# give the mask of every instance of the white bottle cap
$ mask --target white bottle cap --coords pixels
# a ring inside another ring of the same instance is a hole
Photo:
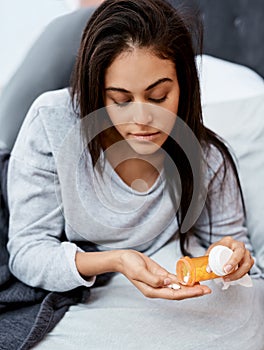
[[[224,266],[230,258],[233,253],[233,251],[229,248],[225,246],[220,245],[216,245],[218,246],[213,247],[209,254],[209,257],[208,262],[209,266],[214,273],[219,276],[223,276],[227,274],[223,269]]]

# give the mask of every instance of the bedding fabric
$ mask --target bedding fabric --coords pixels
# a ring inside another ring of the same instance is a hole
[[[224,291],[212,281],[205,283],[213,289],[212,294],[198,299],[191,299],[183,301],[177,301],[146,299],[122,274],[116,274],[107,286],[91,289],[91,296],[85,303],[71,306],[62,320],[33,350],[40,350],[61,349],[66,350],[79,349],[108,350],[139,349],[147,350],[172,349],[192,350],[196,349],[217,350],[229,349],[234,350],[264,350],[264,325],[263,321],[264,309],[264,279],[253,280],[254,288],[247,288],[239,286],[233,286]],[[180,254],[177,243],[173,240],[153,255],[153,259],[172,272],[175,268],[175,258]],[[195,246],[195,242],[192,242],[193,252],[198,255],[202,253],[201,247]]]

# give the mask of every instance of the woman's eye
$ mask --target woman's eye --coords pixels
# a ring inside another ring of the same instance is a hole
[[[128,105],[131,101],[129,101],[131,100],[119,103],[115,101],[113,102],[120,108],[122,108]]]
[[[122,108],[126,107],[126,106],[133,101],[130,100],[126,100],[128,101],[120,102],[114,101],[114,103],[117,107]],[[159,99],[149,98],[149,101],[155,103],[160,103],[164,102],[167,98],[167,96],[165,96]]]
[[[156,103],[160,103],[164,102],[167,98],[167,96],[165,96],[159,99],[149,98],[150,101]]]

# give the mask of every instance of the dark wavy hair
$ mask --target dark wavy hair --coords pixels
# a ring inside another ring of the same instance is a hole
[[[175,8],[166,1],[160,0],[106,0],[97,8],[88,22],[84,30],[79,51],[71,81],[71,94],[74,107],[78,112],[79,117],[83,118],[92,112],[104,107],[103,97],[105,72],[118,55],[132,47],[147,48],[162,59],[168,59],[175,63],[180,90],[178,113],[180,117],[196,137],[200,144],[216,146],[221,153],[224,161],[225,173],[227,164],[230,164],[235,174],[240,191],[243,204],[244,203],[236,167],[227,147],[217,135],[203,125],[200,95],[200,88],[195,59],[195,55],[201,52],[202,39],[201,30],[201,23],[197,20],[192,27],[189,15],[188,20]],[[175,212],[179,227],[180,246],[183,254],[188,254],[186,247],[186,239],[192,232],[192,228],[184,233],[182,229],[182,224],[186,215],[192,199],[194,186],[192,169],[184,151],[175,141],[175,137],[169,137],[163,146],[166,152],[176,165],[180,175],[182,193],[179,208]],[[95,136],[88,145],[94,165],[98,158],[102,147],[99,136]],[[89,128],[100,130],[99,119],[93,118],[89,123]],[[197,149],[197,160],[196,169],[199,174],[199,161],[201,157]],[[210,219],[210,198],[207,198],[206,204]],[[175,195],[171,189],[171,198],[177,206]],[[183,130],[177,137],[184,139],[185,135]],[[210,236],[207,242],[211,242],[211,218],[210,221]],[[167,171],[169,180],[174,176]],[[177,132],[176,127],[172,132]]]

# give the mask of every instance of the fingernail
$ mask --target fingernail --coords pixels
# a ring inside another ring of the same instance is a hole
[[[164,281],[164,285],[168,285],[171,284],[171,279],[169,278],[165,278]]]
[[[224,267],[224,271],[227,273],[232,272],[230,271],[234,268],[233,267],[232,265],[228,265]]]
[[[207,290],[203,292],[205,293],[203,294],[211,294],[211,290]]]

